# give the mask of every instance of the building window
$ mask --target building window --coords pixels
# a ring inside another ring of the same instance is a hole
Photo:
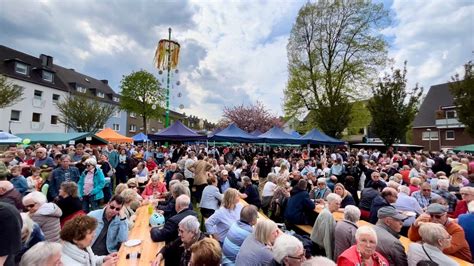
[[[106,95],[102,92],[97,92],[97,97],[102,98],[106,97],[104,96]]]
[[[20,117],[21,111],[17,110],[11,110],[11,114],[10,119],[12,121],[20,121]]]
[[[129,128],[130,133],[131,132],[135,132],[136,130],[136,125],[132,124],[131,124]]]
[[[39,113],[33,113],[32,116],[32,121],[35,122],[40,122],[41,120],[41,114]]]
[[[113,130],[118,131],[120,130],[120,125],[118,124],[113,124]]]
[[[114,102],[119,102],[119,98],[114,96],[113,99]]]
[[[51,124],[53,125],[57,125],[58,123],[58,116],[52,115],[51,118]]]
[[[132,112],[130,114],[131,119],[132,118],[136,118],[136,114]]]
[[[448,110],[444,113],[446,114],[446,119],[452,119],[457,118],[457,114],[455,110]]]
[[[445,133],[445,139],[448,140],[455,140],[455,131],[453,130],[447,130]]]
[[[42,98],[42,91],[36,90],[34,92],[34,99],[41,100]]]
[[[422,140],[438,140],[438,131],[424,131],[422,134]],[[431,139],[430,137],[431,135]]]
[[[15,72],[20,74],[27,75],[28,75],[28,67],[27,65],[22,63],[16,62],[15,67]]]
[[[53,82],[53,80],[54,74],[52,72],[46,71],[43,70],[42,73],[42,79],[48,82]]]
[[[60,97],[61,96],[57,94],[53,94],[52,97],[52,101],[56,103],[59,101]]]
[[[82,93],[86,93],[86,88],[85,88],[81,86],[77,86],[76,89],[78,92]]]

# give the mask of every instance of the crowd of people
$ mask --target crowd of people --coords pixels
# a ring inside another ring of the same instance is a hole
[[[466,154],[447,152],[410,152],[336,148],[329,149],[273,148],[244,145],[229,147],[207,147],[203,145],[172,145],[168,148],[125,144],[99,147],[79,143],[75,145],[58,145],[10,146],[0,156],[0,263],[7,265],[116,265],[118,248],[128,239],[128,233],[134,226],[137,208],[152,204],[156,214],[164,217],[164,224],[150,229],[151,240],[166,243],[161,250],[157,250],[154,265],[200,265],[441,265],[458,265],[452,256],[472,263],[474,243],[474,157]],[[407,252],[400,240],[401,235],[412,240]],[[300,230],[302,225],[313,226],[309,236]],[[342,221],[334,218],[336,212],[344,213]],[[358,227],[359,220],[367,220],[367,225]],[[260,212],[270,219],[257,219]],[[318,205],[323,209],[315,213]]]

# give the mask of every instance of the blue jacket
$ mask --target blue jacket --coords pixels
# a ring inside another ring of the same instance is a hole
[[[315,209],[315,204],[310,200],[309,193],[305,190],[301,190],[296,187],[292,191],[291,196],[288,200],[287,206],[286,206],[284,215],[287,222],[291,224],[308,224],[307,212],[311,212]]]
[[[246,223],[239,220],[232,225],[229,230],[224,241],[222,248],[223,257],[222,260],[222,265],[235,265],[235,261],[238,253],[242,244],[248,235],[252,233],[253,229],[251,225]]]
[[[386,206],[389,206],[394,207],[384,199],[381,195],[377,195],[374,199],[371,206],[370,211],[370,215],[369,222],[372,224],[376,224],[378,220],[377,214],[379,209]]]
[[[51,197],[54,198],[58,195],[60,187],[60,185],[64,182],[68,180],[73,182],[78,183],[80,175],[79,171],[76,167],[72,166],[71,166],[66,170],[61,167],[59,167],[53,170],[51,176],[49,186],[49,191],[48,191]]]
[[[458,224],[463,228],[465,233],[465,237],[470,247],[471,253],[473,253],[474,251],[474,226],[473,228],[474,222],[474,215],[473,213],[469,213],[467,214],[463,214],[458,217]]]
[[[23,195],[25,195],[25,194],[28,189],[28,184],[25,177],[21,176],[16,176],[18,177],[13,177],[10,181],[13,185],[15,189]]]
[[[93,200],[99,200],[103,198],[104,197],[103,190],[103,189],[105,185],[105,179],[104,175],[102,171],[98,166],[94,171],[94,178],[93,176],[94,185],[93,189],[90,194],[91,195],[93,196]],[[80,177],[78,183],[78,189],[79,197],[83,197],[84,184],[87,170],[85,170]]]
[[[108,230],[106,236],[106,246],[109,253],[117,252],[119,248],[121,243],[126,242],[128,238],[128,224],[126,219],[122,220],[117,214],[112,220],[109,225]],[[87,215],[94,218],[97,220],[98,224],[94,238],[91,246],[94,244],[103,228],[104,224],[103,219],[105,208],[103,209],[95,210],[91,212]]]
[[[112,167],[115,168],[116,168],[119,162],[119,153],[115,150],[111,151],[108,155],[108,160]]]

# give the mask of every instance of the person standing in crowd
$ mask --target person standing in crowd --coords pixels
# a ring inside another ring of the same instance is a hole
[[[116,265],[118,258],[116,251],[107,256],[102,256],[96,255],[91,247],[93,240],[96,236],[95,232],[98,226],[97,220],[88,216],[78,216],[67,222],[61,232],[61,238],[63,242],[61,261],[65,266],[72,265],[109,266]]]
[[[195,196],[197,201],[200,202],[204,188],[207,186],[207,180],[209,171],[211,171],[212,167],[212,165],[205,160],[205,158],[204,154],[200,153],[197,157],[197,161],[192,165],[188,168],[194,175],[194,185],[196,189]]]
[[[288,191],[286,179],[282,177],[277,177],[276,180],[276,187],[274,191],[272,199],[270,203],[270,212],[271,210],[270,218],[276,222],[280,222],[284,220],[285,207],[287,200],[290,196],[290,192]],[[306,194],[307,198],[309,199],[309,194]]]
[[[46,196],[40,192],[35,191],[30,193],[23,198],[23,204],[28,211],[30,216],[40,227],[45,236],[45,241],[55,242],[59,242],[60,220],[62,213],[60,208],[54,203],[47,203]]]
[[[410,243],[409,248],[407,253],[408,261],[408,266],[416,266],[421,261],[426,260],[438,263],[437,265],[450,266],[455,266],[459,265],[456,261],[444,254],[443,255],[443,250],[450,247],[451,243],[451,237],[442,225],[428,222],[420,225],[419,231],[422,241],[421,243],[416,243],[414,242]]]
[[[50,173],[53,169],[55,165],[54,166],[54,161],[52,157],[47,156],[47,151],[45,148],[41,147],[37,149],[35,153],[36,155],[34,163],[34,166],[41,169],[41,173]]]
[[[252,205],[248,205],[243,207],[240,214],[240,220],[234,223],[230,228],[227,234],[222,246],[223,258],[222,263],[225,265],[229,264],[233,265],[239,252],[240,248],[246,237],[252,233],[253,227],[257,222],[258,215],[258,211],[256,207]]]
[[[215,239],[222,243],[224,240],[231,225],[240,219],[240,214],[243,206],[240,202],[240,193],[235,189],[229,188],[224,194],[222,205],[219,209],[212,214],[205,222],[206,230],[208,233],[213,235]]]
[[[303,179],[298,182],[296,187],[291,190],[291,195],[286,206],[284,214],[285,220],[289,225],[306,224],[310,223],[309,219],[311,211],[312,213],[316,205],[311,201],[310,197],[306,189],[307,185],[307,181]]]
[[[218,187],[217,188],[218,183],[217,178],[213,174],[209,173],[207,180],[208,185],[203,189],[201,200],[199,205],[201,214],[204,218],[209,218],[215,211],[219,209],[219,206],[223,199],[223,194],[220,193]]]
[[[84,156],[85,152],[84,151],[84,144],[80,143],[76,144],[75,150],[73,150],[71,154],[69,154],[71,158],[73,164],[76,164],[81,161],[83,156]]]
[[[330,193],[327,197],[327,207],[322,210],[319,214],[313,226],[312,232],[310,236],[311,240],[320,248],[324,249],[326,257],[333,259],[334,257],[334,234],[336,223],[332,213],[333,213],[339,210],[341,201],[341,197],[334,193]]]
[[[444,254],[451,255],[467,261],[471,261],[472,257],[468,244],[465,238],[465,233],[461,226],[454,222],[448,219],[447,211],[447,207],[443,205],[437,203],[433,203],[428,206],[426,213],[421,214],[415,221],[408,231],[408,238],[412,241],[420,241],[421,239],[419,232],[419,228],[422,223],[427,222],[431,222],[440,224],[444,226],[444,227],[451,237],[451,244],[449,248],[445,248],[443,251]]]
[[[194,183],[194,174],[190,169],[194,164],[196,162],[195,153],[194,151],[189,151],[187,155],[187,158],[184,159],[184,168],[183,166],[184,171],[184,175],[185,179],[189,182],[189,187],[192,188]]]
[[[11,177],[10,181],[13,185],[17,191],[23,195],[25,195],[28,189],[28,184],[25,177],[21,174],[22,170],[21,166],[17,165],[14,165],[10,170],[12,178]]]
[[[302,242],[295,237],[291,235],[286,234],[282,234],[276,238],[274,245],[272,247],[273,258],[275,264],[287,266],[296,266],[301,265],[306,259],[306,251],[303,246]]]
[[[117,252],[121,244],[127,240],[128,236],[128,226],[125,215],[121,211],[123,207],[124,201],[121,196],[113,196],[107,205],[102,209],[92,211],[87,215],[97,220],[97,227],[95,230],[95,234],[93,238],[91,248],[94,254],[101,256],[104,255],[108,255],[112,253]]]
[[[130,159],[125,148],[121,148],[119,151],[119,158],[117,166],[115,175],[116,175],[116,184],[122,183],[126,183],[128,179],[128,177],[131,171],[130,163]]]
[[[400,213],[394,208],[391,206],[386,206],[378,209],[378,221],[374,227],[378,240],[377,251],[385,257],[388,261],[389,265],[396,266],[407,266],[407,259],[404,247],[403,246],[399,239],[400,237],[399,233],[403,225],[403,221],[409,217]]]
[[[105,183],[105,178],[102,170],[98,167],[95,159],[90,158],[85,161],[86,169],[82,174],[79,179],[78,184],[79,193],[79,197],[82,198],[83,209],[86,213],[92,210],[96,210],[99,206],[99,202],[104,196],[103,190]]]
[[[114,145],[115,144],[109,143],[106,149],[103,149],[102,154],[106,155],[111,166],[111,167],[115,169],[117,166],[119,162],[119,154],[117,150]]]
[[[357,222],[359,221],[360,217],[360,211],[357,207],[352,205],[349,205],[344,208],[344,220],[337,222],[336,226],[334,230],[334,237],[335,241],[334,248],[334,258],[337,259],[341,253],[348,249],[353,245],[356,244],[355,234],[358,228]]]
[[[371,227],[367,226],[362,226],[357,229],[355,236],[356,240],[356,244],[351,247],[343,252],[337,259],[337,266],[354,266],[363,265],[384,266],[388,266],[388,261],[381,254],[376,251],[377,243],[377,235],[375,231]]]
[[[266,178],[271,171],[273,164],[272,160],[267,156],[269,155],[264,155],[260,153],[258,157],[257,165],[258,169],[258,174],[259,178],[263,179]]]
[[[62,214],[60,220],[61,228],[64,224],[64,223],[78,215],[82,215],[86,213],[82,210],[82,203],[78,195],[78,188],[77,184],[71,181],[66,181],[61,184],[59,191],[58,200],[55,202],[62,211]]]
[[[3,180],[0,180],[0,202],[10,203],[14,206],[19,210],[23,210],[24,207],[22,203],[22,195],[16,190],[11,182]]]
[[[244,193],[240,196],[249,204],[251,204],[259,208],[261,207],[261,202],[259,193],[258,189],[256,185],[252,184],[252,180],[249,177],[245,176],[242,179],[243,183],[243,187],[241,191]]]
[[[76,183],[79,181],[80,175],[79,170],[75,166],[71,166],[71,158],[67,155],[62,155],[60,159],[60,166],[53,170],[49,180],[49,187],[48,192],[50,197],[56,200],[59,194],[59,190],[62,183],[71,181]]]
[[[21,236],[22,228],[22,219],[18,210],[12,205],[4,202],[0,202],[0,234],[1,238],[0,245],[0,265],[11,266],[15,266],[15,255],[21,250],[22,246]]]
[[[277,186],[275,183],[276,176],[274,173],[270,173],[267,177],[267,181],[264,186],[262,192],[262,209],[264,214],[267,215],[268,211],[270,207],[270,204],[273,198],[274,192]]]
[[[276,239],[282,234],[282,231],[278,229],[277,225],[273,221],[269,220],[261,220],[256,224],[254,232],[247,237],[243,243],[236,258],[235,266],[252,265],[269,265],[273,260],[273,256],[271,248],[274,244]]]

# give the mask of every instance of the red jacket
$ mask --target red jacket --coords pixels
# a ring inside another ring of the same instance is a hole
[[[448,215],[452,218],[458,218],[459,215],[464,214],[468,212],[467,202],[465,200],[461,200],[457,202],[454,212],[450,215]]]
[[[154,185],[150,182],[151,183],[147,184],[144,190],[141,195],[144,199],[148,198],[148,197],[153,195],[154,192],[158,192],[162,194],[164,193],[167,192],[166,186],[163,182],[159,182],[157,186],[152,186]],[[162,195],[161,195],[161,197],[165,197]]]
[[[343,252],[337,259],[337,265],[340,266],[352,266],[361,265],[361,259],[356,245],[353,245],[348,249]],[[374,255],[372,255],[373,262],[374,262],[373,266],[388,266],[389,264],[386,258],[383,257],[380,253],[375,251]]]

